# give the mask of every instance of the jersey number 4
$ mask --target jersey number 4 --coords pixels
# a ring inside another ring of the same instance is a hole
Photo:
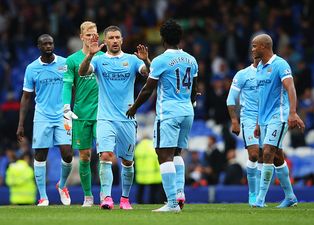
[[[184,87],[188,87],[186,88],[190,89],[192,83],[191,82],[191,75],[190,77],[191,71],[191,67],[187,67],[186,72],[185,70],[185,74],[182,80],[182,86]],[[180,75],[180,70],[178,67],[175,71],[176,75],[176,87],[177,85],[176,92],[179,93],[180,93],[181,84]]]

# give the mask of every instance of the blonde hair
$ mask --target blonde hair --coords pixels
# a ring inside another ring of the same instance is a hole
[[[86,21],[84,22],[80,25],[80,33],[82,34],[88,30],[94,28],[96,28],[97,31],[97,27],[95,23],[90,21]]]

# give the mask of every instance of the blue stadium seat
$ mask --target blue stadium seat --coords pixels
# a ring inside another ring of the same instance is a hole
[[[292,164],[292,173],[293,177],[301,178],[306,176],[310,174],[314,174],[314,155],[312,156],[308,156],[308,155],[303,157],[297,156],[293,155],[295,156],[291,156],[287,157],[291,160]]]
[[[214,132],[208,127],[206,125],[205,121],[201,120],[195,120],[193,123],[192,128],[190,133],[190,137],[201,136],[207,136],[214,135]]]

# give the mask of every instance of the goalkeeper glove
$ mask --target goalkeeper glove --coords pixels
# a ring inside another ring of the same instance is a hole
[[[64,128],[68,131],[72,129],[72,119],[78,119],[77,115],[75,114],[71,111],[70,104],[65,104],[64,107]]]

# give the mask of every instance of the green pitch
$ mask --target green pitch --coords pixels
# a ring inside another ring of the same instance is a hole
[[[144,224],[153,225],[196,225],[200,224],[205,225],[227,225],[231,224],[248,225],[282,225],[307,225],[314,225],[314,203],[301,203],[296,207],[284,209],[276,209],[274,204],[269,204],[267,208],[259,209],[251,208],[246,204],[188,204],[181,213],[154,213],[150,210],[155,209],[160,205],[133,205],[134,210],[130,211],[119,210],[117,204],[114,210],[109,211],[101,209],[97,206],[89,208],[83,208],[78,205],[68,207],[64,206],[54,205],[47,207],[25,206],[0,206],[0,225],[10,225],[14,224],[19,225],[66,225],[70,224],[79,225],[94,225],[98,224],[111,225],[119,224],[120,225],[140,225]]]

